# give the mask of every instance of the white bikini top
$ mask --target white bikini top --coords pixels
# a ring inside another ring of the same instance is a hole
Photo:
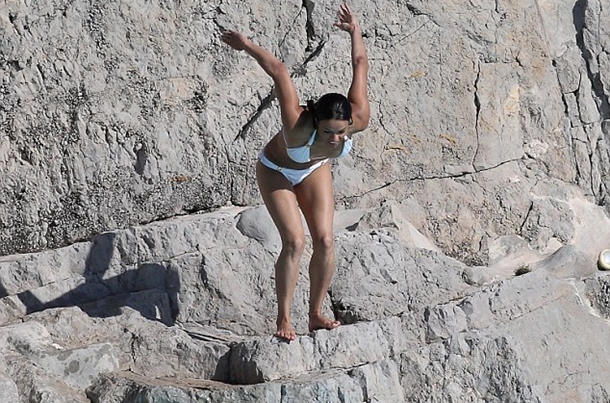
[[[310,148],[314,142],[317,131],[315,129],[310,138],[306,144],[302,146],[298,147],[287,147],[287,153],[290,158],[295,162],[300,163],[306,163],[312,161],[310,153]],[[353,142],[352,138],[348,137],[344,137],[344,139],[341,154],[335,158],[341,158],[346,156],[350,151],[352,147]],[[327,157],[317,158],[318,159],[323,159]]]

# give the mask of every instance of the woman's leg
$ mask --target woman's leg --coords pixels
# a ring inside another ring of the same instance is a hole
[[[300,268],[300,261],[305,247],[305,236],[295,194],[292,186],[282,174],[265,166],[259,161],[256,166],[257,180],[262,197],[269,212],[278,230],[282,240],[282,249],[275,265],[275,274],[276,292],[278,303],[277,330],[275,335],[283,339],[292,340],[296,339],[296,333],[291,323],[290,315],[292,300]]]
[[[330,164],[326,163],[316,170],[294,189],[301,209],[309,227],[313,245],[313,254],[309,265],[310,289],[309,330],[311,331],[323,328],[330,329],[339,326],[339,322],[327,318],[322,315],[322,305],[331,282],[335,269],[334,239],[333,230],[334,208],[334,200],[331,169]]]

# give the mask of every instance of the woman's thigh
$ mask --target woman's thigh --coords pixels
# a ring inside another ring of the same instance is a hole
[[[305,217],[313,240],[332,240],[334,212],[335,212],[333,187],[330,163],[326,163],[317,169],[295,188],[296,197],[302,212]]]
[[[259,189],[266,207],[279,231],[281,237],[284,242],[292,242],[296,241],[303,242],[304,236],[304,232],[296,196],[294,188],[282,174],[265,166],[259,161],[256,163],[256,172]]]

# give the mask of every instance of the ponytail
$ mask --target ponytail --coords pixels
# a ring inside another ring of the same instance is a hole
[[[318,121],[316,114],[316,109],[313,100],[307,100],[307,109],[310,114],[311,115],[314,128],[317,129]]]

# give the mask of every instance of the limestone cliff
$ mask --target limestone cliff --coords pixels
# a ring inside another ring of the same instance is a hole
[[[279,129],[279,112],[271,81],[251,58],[228,49],[218,40],[221,30],[235,27],[275,53],[288,65],[303,101],[331,91],[346,92],[350,73],[348,38],[333,27],[337,1],[190,1],[11,0],[0,2],[0,402],[17,402],[558,402],[610,401],[608,276],[597,270],[595,259],[601,249],[610,248],[610,6],[601,0],[431,1],[350,1],[361,22],[370,59],[369,90],[372,109],[371,127],[356,136],[352,156],[333,163],[337,209],[337,269],[326,307],[346,324],[336,331],[306,334],[307,277],[305,268],[295,298],[294,316],[301,336],[294,344],[279,343],[270,337],[274,320],[273,263],[279,247],[277,234],[261,203],[252,169],[261,146]]]

